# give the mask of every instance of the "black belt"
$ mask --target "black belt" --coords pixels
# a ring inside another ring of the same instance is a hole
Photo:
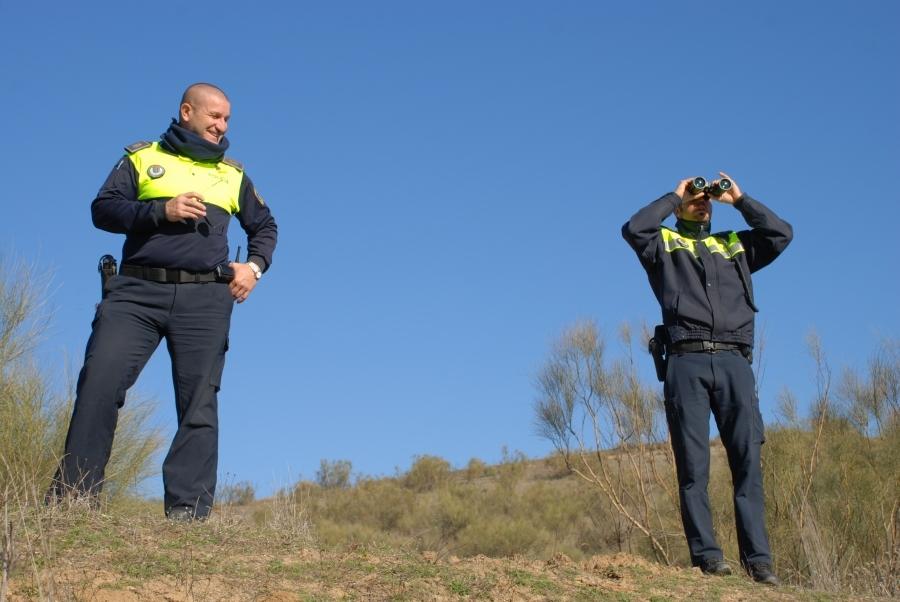
[[[221,281],[217,270],[205,272],[193,272],[181,269],[159,268],[146,266],[122,264],[119,274],[127,276],[162,283],[200,283]]]
[[[701,352],[714,353],[718,351],[734,350],[738,350],[743,353],[750,346],[737,343],[720,342],[700,340],[691,340],[675,343],[669,346],[668,353],[692,353]]]

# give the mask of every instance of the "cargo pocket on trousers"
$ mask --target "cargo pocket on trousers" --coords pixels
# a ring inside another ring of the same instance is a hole
[[[221,388],[221,382],[223,374],[226,354],[229,348],[229,340],[227,336],[224,345],[214,363],[210,376],[210,384],[215,390],[215,392],[219,392]]]

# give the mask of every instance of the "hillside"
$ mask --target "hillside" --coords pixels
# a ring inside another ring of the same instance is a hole
[[[598,555],[576,562],[561,554],[545,559],[493,559],[482,556],[463,558],[394,548],[354,545],[332,550],[322,549],[309,534],[257,523],[253,514],[272,501],[257,502],[254,508],[226,509],[204,524],[171,524],[159,518],[157,505],[142,501],[102,513],[81,509],[43,513],[16,527],[14,562],[8,596],[9,601],[40,600],[119,602],[146,600],[174,602],[190,601],[401,600],[446,600],[469,599],[500,600],[837,600],[852,599],[788,587],[773,589],[751,583],[746,577],[710,578],[695,570],[663,567],[629,554]]]

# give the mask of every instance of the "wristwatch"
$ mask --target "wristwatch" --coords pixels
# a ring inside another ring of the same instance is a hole
[[[262,271],[260,267],[252,261],[248,261],[247,264],[253,272],[257,280],[261,279],[262,275]]]

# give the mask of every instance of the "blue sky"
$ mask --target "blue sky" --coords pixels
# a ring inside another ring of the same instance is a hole
[[[560,331],[580,319],[595,318],[612,341],[622,321],[656,323],[659,313],[641,268],[618,231],[634,210],[672,189],[681,178],[724,171],[795,226],[795,241],[779,260],[754,278],[768,350],[761,394],[764,417],[773,420],[778,392],[789,386],[805,400],[813,391],[804,338],[812,328],[820,334],[835,368],[861,365],[883,337],[898,337],[897,167],[900,162],[899,4],[890,1],[834,2],[417,2],[21,3],[0,0],[0,98],[6,143],[0,148],[7,202],[0,253],[28,259],[53,274],[55,318],[40,351],[46,366],[64,381],[65,361],[79,367],[98,293],[96,258],[121,249],[121,238],[92,228],[88,205],[126,144],[164,132],[185,86],[198,80],[217,83],[233,101],[229,154],[242,161],[279,222],[280,240],[273,266],[247,303],[236,307],[220,407],[220,472],[229,482],[251,480],[263,495],[302,476],[313,477],[321,459],[350,459],[356,472],[379,475],[406,469],[416,454],[436,454],[461,467],[473,456],[496,463],[503,446],[539,457],[552,449],[533,429],[534,378]],[[135,388],[159,399],[158,420],[172,430],[174,412],[167,354],[160,348]],[[715,229],[741,228],[744,222],[733,208],[715,207]],[[235,223],[230,244],[247,248]]]

